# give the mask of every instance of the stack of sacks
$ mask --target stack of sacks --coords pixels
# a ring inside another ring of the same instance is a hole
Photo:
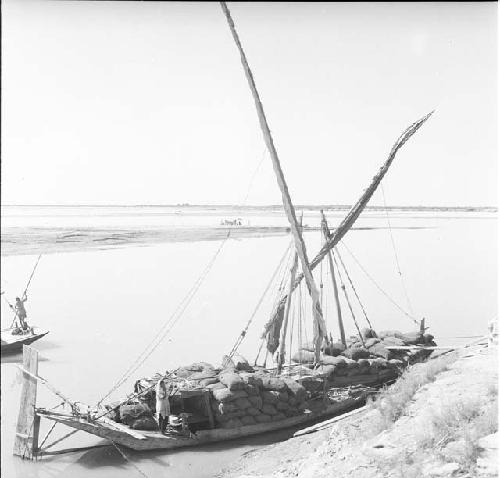
[[[234,428],[242,426],[281,420],[299,414],[304,410],[307,393],[303,386],[292,380],[271,377],[261,373],[253,373],[247,372],[237,373],[231,370],[223,370],[219,376],[220,383],[207,386],[211,391],[213,399],[211,403],[217,425],[224,428]]]
[[[148,406],[142,403],[136,403],[134,404],[124,404],[119,407],[119,421],[133,429],[144,430],[156,430],[158,427],[151,410]]]

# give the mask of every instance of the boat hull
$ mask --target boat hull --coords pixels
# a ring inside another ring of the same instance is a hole
[[[24,335],[16,335],[12,334],[13,328],[2,330],[1,333],[1,342],[0,346],[1,354],[14,353],[22,351],[23,345],[28,345],[40,339],[49,333],[48,331],[39,328],[35,326],[32,333]]]
[[[305,413],[300,415],[273,422],[245,426],[229,429],[220,428],[198,431],[190,437],[180,437],[165,436],[158,432],[138,431],[133,431],[134,435],[142,436],[143,438],[133,436],[129,433],[115,428],[108,423],[92,422],[66,415],[56,414],[43,410],[37,410],[40,416],[63,424],[69,427],[82,430],[134,450],[164,450],[185,447],[197,446],[251,436],[284,429],[307,424],[321,418],[325,418],[342,413],[361,405],[365,402],[366,397],[362,396],[355,398],[348,398],[342,401],[330,405],[319,411]]]

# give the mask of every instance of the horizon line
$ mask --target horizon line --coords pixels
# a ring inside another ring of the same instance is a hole
[[[89,204],[81,203],[79,204],[1,204],[1,207],[228,207],[244,209],[247,208],[283,208],[282,204],[251,204],[243,205],[227,203],[223,204],[195,204],[188,203],[166,204],[108,204],[104,203],[94,204]],[[384,205],[367,205],[365,209],[376,208],[382,209],[401,208],[438,209],[493,209],[497,210],[497,206],[485,205],[478,206],[472,205],[456,205],[452,206],[442,205]],[[352,208],[351,204],[298,204],[293,206],[297,209],[304,208]]]

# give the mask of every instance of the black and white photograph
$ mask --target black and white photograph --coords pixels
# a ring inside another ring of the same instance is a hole
[[[245,2],[50,0],[1,0],[1,476],[7,478],[422,478],[494,478],[499,474],[498,431],[498,2]]]

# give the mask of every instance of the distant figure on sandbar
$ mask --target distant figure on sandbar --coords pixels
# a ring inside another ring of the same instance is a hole
[[[25,294],[21,300],[19,297],[16,297],[16,301],[14,306],[11,306],[12,309],[15,310],[16,316],[19,320],[21,326],[24,331],[28,330],[28,325],[26,320],[27,316],[26,310],[23,303],[27,301],[27,297]]]
[[[156,416],[158,425],[161,432],[163,434],[167,426],[170,413],[170,407],[167,390],[165,384],[162,380],[158,380],[156,387]]]

